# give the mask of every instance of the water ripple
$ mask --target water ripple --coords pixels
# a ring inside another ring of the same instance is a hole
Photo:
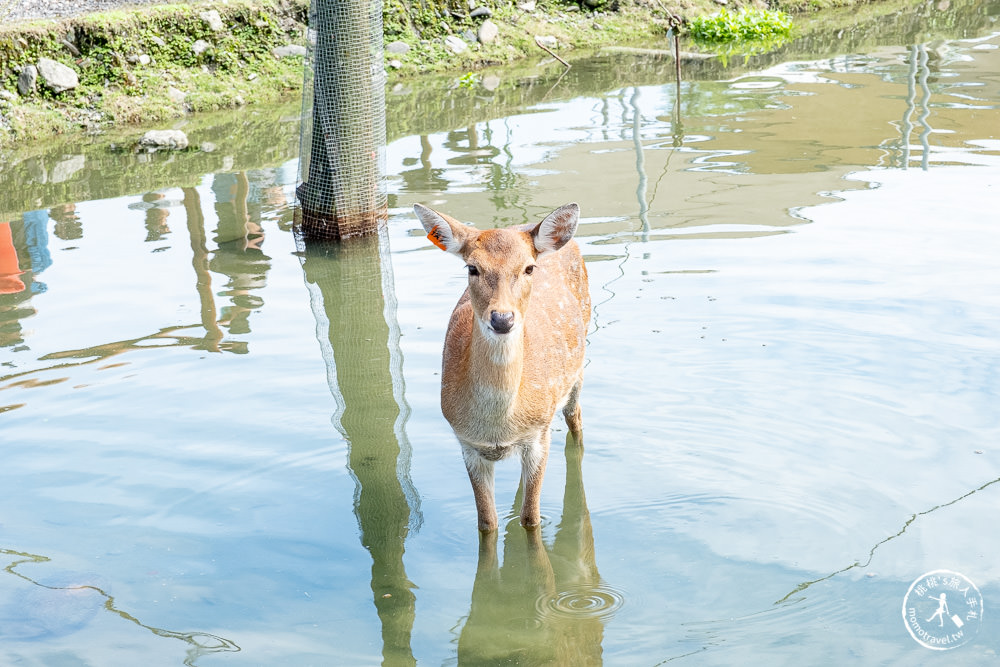
[[[548,594],[539,597],[536,603],[538,610],[541,614],[553,613],[559,616],[575,619],[588,618],[597,618],[606,619],[615,614],[623,605],[626,599],[622,592],[604,584],[575,586],[559,592],[554,595]]]

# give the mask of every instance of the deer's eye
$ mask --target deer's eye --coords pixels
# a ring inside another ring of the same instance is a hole
[[[525,267],[524,272],[527,275],[531,275],[535,269],[535,265],[527,265],[529,266]]]
[[[468,271],[469,276],[478,276],[479,272],[478,268],[472,265],[467,265],[466,267]]]

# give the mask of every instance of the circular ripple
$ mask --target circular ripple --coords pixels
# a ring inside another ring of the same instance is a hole
[[[547,595],[538,599],[537,604],[540,612],[546,613],[551,612],[567,617],[576,618],[598,617],[603,618],[613,615],[624,603],[624,597],[622,593],[604,585],[595,586],[581,586],[559,592],[555,596]]]

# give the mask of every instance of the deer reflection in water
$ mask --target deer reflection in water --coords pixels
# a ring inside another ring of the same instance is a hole
[[[503,563],[498,562],[498,531],[481,534],[478,564],[469,612],[458,640],[458,665],[487,664],[559,665],[585,666],[602,664],[602,645],[605,621],[621,603],[620,595],[602,583],[596,563],[593,532],[585,495],[582,472],[583,443],[568,435],[565,449],[566,477],[562,516],[550,546],[543,539],[544,527],[522,529],[516,521],[511,521],[503,538]],[[521,506],[518,496],[514,508]]]

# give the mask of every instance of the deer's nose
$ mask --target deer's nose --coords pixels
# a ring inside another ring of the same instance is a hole
[[[515,317],[513,312],[505,312],[491,311],[490,322],[491,327],[496,333],[503,334],[509,333],[512,329],[514,325],[514,321]]]

